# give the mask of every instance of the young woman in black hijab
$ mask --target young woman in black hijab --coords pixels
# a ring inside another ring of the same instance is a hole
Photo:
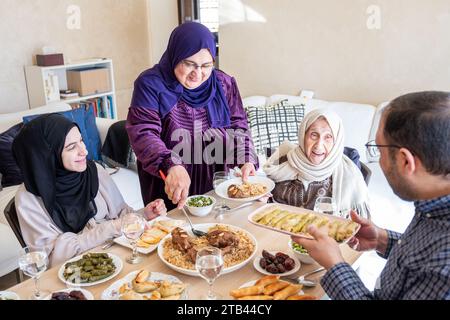
[[[30,246],[44,247],[49,255],[51,264],[59,263],[101,244],[110,238],[120,236],[120,215],[134,210],[124,202],[120,192],[107,172],[100,166],[86,159],[88,153],[77,125],[59,114],[42,115],[26,124],[13,142],[13,150],[14,156],[24,176],[24,183],[19,189],[14,199],[24,241]],[[165,204],[159,199],[146,206],[144,214],[148,220],[166,212]]]

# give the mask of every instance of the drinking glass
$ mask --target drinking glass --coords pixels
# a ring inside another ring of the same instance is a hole
[[[146,223],[143,217],[135,213],[126,213],[122,218],[121,225],[121,229],[123,234],[130,242],[133,248],[132,255],[126,258],[126,261],[131,264],[135,264],[139,263],[143,260],[139,255],[137,249],[137,241],[143,233],[145,229],[145,225]]]
[[[314,209],[314,211],[326,214],[334,215],[338,215],[339,217],[339,213],[337,212],[337,208],[336,204],[332,198],[330,197],[318,197],[315,202]]]
[[[40,277],[44,272],[47,268],[48,264],[48,257],[46,252],[44,248],[39,248],[25,247],[21,249],[19,259],[19,267],[22,272],[28,276],[34,279],[35,285],[35,289],[34,293],[30,298],[33,300],[40,300],[47,296],[50,292],[45,292],[40,289],[39,282]]]
[[[228,172],[224,171],[218,171],[214,173],[213,178],[213,184],[214,190],[222,183],[227,180],[231,178]],[[217,202],[215,208],[218,211],[215,217],[220,220],[223,218],[223,214],[225,202],[222,197],[218,197],[220,198]]]
[[[196,269],[200,274],[208,283],[209,287],[207,295],[202,297],[202,299],[211,300],[216,300],[222,298],[219,294],[212,292],[212,286],[214,281],[220,274],[222,270],[224,263],[222,253],[220,249],[215,247],[205,247],[197,252],[196,261],[195,265]]]

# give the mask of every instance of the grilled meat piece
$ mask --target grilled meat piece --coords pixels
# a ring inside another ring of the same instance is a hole
[[[188,234],[182,229],[178,227],[171,232],[173,245],[179,250],[183,252],[187,252],[189,249],[193,247],[192,243],[190,242]]]
[[[213,230],[206,235],[206,237],[210,245],[211,245],[218,248],[224,248],[230,246],[237,246],[239,243],[239,238],[233,233],[229,231],[219,230]]]
[[[197,251],[194,247],[191,247],[191,248],[187,250],[186,255],[187,253],[187,258],[193,263],[195,264],[196,261]]]

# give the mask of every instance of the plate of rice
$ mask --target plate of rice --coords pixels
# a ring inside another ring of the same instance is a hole
[[[211,232],[218,230],[229,231],[238,237],[239,241],[237,245],[231,246],[223,256],[224,264],[221,274],[226,274],[240,269],[253,259],[257,251],[257,242],[255,238],[252,234],[245,230],[236,226],[226,224],[208,223],[203,224],[196,224],[193,228],[206,232]],[[157,249],[158,255],[162,262],[175,271],[192,276],[201,276],[195,268],[195,262],[188,258],[188,254],[179,250],[172,242],[172,235],[170,234],[163,238],[160,242]],[[204,247],[211,246],[206,237],[195,237],[189,227],[182,228],[188,235],[195,249],[198,250]]]

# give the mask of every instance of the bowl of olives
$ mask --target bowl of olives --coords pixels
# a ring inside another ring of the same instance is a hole
[[[289,240],[288,246],[296,256],[299,260],[305,264],[311,264],[315,262],[315,260],[309,255],[307,250],[300,245],[295,242],[291,240]]]

